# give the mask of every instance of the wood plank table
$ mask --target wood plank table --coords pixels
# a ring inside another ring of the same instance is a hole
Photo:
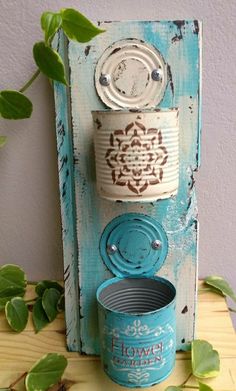
[[[64,318],[62,314],[51,324],[38,334],[34,334],[32,319],[29,320],[26,330],[19,334],[10,331],[3,314],[0,314],[0,388],[8,386],[24,372],[28,370],[36,360],[46,353],[51,352],[57,352],[65,355],[68,359],[68,366],[63,377],[76,383],[70,389],[73,391],[115,391],[129,390],[128,388],[122,387],[112,382],[102,371],[98,357],[82,356],[77,353],[67,352],[65,342],[65,327]],[[205,381],[216,391],[236,391],[236,336],[226,305],[224,298],[209,292],[199,293],[199,300],[197,322],[197,338],[205,339],[213,344],[214,348],[219,351],[221,362],[221,370],[220,374],[217,378]],[[179,385],[185,380],[190,372],[190,352],[179,352],[177,355],[176,365],[173,374],[164,382],[151,388],[154,391],[164,391],[168,385]],[[27,298],[35,297],[32,285],[27,292]],[[24,391],[23,381],[16,386],[17,390]],[[190,380],[188,384],[195,385],[194,379]]]

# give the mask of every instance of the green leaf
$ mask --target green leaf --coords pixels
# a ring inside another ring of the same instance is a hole
[[[9,298],[15,296],[22,296],[25,294],[26,284],[27,286],[26,276],[24,272],[19,266],[10,264],[7,264],[0,267],[0,298]]]
[[[11,90],[4,90],[0,92],[0,114],[3,118],[10,119],[15,119],[13,120],[29,118],[31,115],[33,108],[32,102],[23,94],[17,91]]]
[[[57,304],[57,308],[58,312],[63,312],[65,309],[65,296],[66,295],[62,294],[59,299]]]
[[[62,22],[62,19],[60,14],[51,12],[44,12],[41,17],[41,27],[45,34],[45,41],[48,45],[49,44],[54,35],[60,27]]]
[[[54,288],[60,292],[62,294],[64,292],[64,288],[56,281],[52,280],[43,280],[38,283],[35,288],[35,292],[39,295],[38,296],[42,297],[45,290],[50,288]]]
[[[0,299],[0,311],[4,310],[5,308],[6,303],[8,302],[13,298],[19,296],[17,295],[12,295],[7,297],[1,298]]]
[[[209,276],[204,279],[204,283],[212,287],[215,292],[214,288],[218,290],[220,291],[220,293],[231,298],[232,299],[236,302],[236,295],[233,290],[228,283],[228,282],[221,277],[219,276]]]
[[[91,21],[87,19],[84,15],[73,9],[68,9],[61,10],[62,22],[62,26],[63,30],[68,37],[69,38],[78,42],[84,43],[90,41],[94,37],[99,34],[105,31],[100,29],[94,25],[93,25]]]
[[[212,388],[207,385],[203,383],[199,382],[199,391],[214,391]]]
[[[43,308],[42,303],[42,299],[41,297],[37,299],[37,300],[33,307],[32,317],[36,333],[37,333],[47,325],[49,324],[49,321],[47,316]]]
[[[175,386],[169,386],[164,390],[167,391],[181,391],[183,390],[179,387]]]
[[[25,384],[27,391],[46,391],[50,387],[57,383],[61,378],[67,365],[67,359],[62,355],[54,353],[49,353],[36,362],[34,366],[30,370],[25,379]]]
[[[37,65],[41,72],[45,74],[48,78],[58,81],[64,84],[67,84],[65,77],[65,70],[63,62],[59,54],[54,50],[49,47],[43,41],[41,42],[36,42],[33,48],[33,53],[34,59]]]
[[[15,297],[8,302],[7,303],[5,307],[5,312],[8,323],[13,330],[17,332],[20,332],[24,330],[26,326],[28,319],[28,309],[24,301],[21,297]]]
[[[192,342],[192,349],[191,353],[192,363],[193,375],[199,378],[208,378],[217,376],[219,374],[220,366],[220,362],[219,355],[217,351],[213,349],[212,345],[206,341],[202,340],[196,340]]]
[[[50,288],[45,290],[43,295],[42,298],[42,305],[47,316],[50,322],[52,322],[56,317],[58,313],[57,306],[58,302],[60,298],[60,292],[53,288]]]
[[[7,138],[6,136],[0,136],[0,147],[2,147],[6,144]]]

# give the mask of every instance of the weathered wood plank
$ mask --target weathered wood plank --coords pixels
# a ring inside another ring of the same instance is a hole
[[[105,267],[99,253],[99,240],[102,232],[107,223],[120,214],[128,212],[135,212],[144,213],[157,219],[163,226],[167,233],[169,241],[169,253],[164,265],[158,274],[168,278],[177,286],[177,341],[178,349],[184,348],[187,342],[193,338],[194,330],[197,266],[197,237],[198,229],[196,200],[193,175],[199,164],[200,110],[199,99],[200,81],[200,60],[201,42],[198,22],[189,21],[177,22],[137,22],[105,23],[100,25],[107,29],[106,33],[97,37],[88,45],[79,45],[73,42],[69,43],[69,63],[71,70],[71,92],[75,171],[75,183],[77,214],[77,228],[79,251],[79,276],[80,298],[81,334],[82,351],[90,354],[99,353],[99,344],[97,332],[97,326],[95,292],[100,283],[112,275]],[[94,83],[94,71],[97,60],[106,48],[113,42],[128,37],[142,39],[158,48],[168,63],[169,75],[169,83],[163,100],[159,107],[180,107],[180,185],[177,197],[149,204],[120,204],[103,200],[98,197],[96,190],[93,145],[93,125],[90,110],[98,110],[104,107],[96,94]]]
[[[78,295],[78,266],[77,262],[78,256],[78,251],[75,220],[76,214],[75,208],[73,154],[73,147],[70,112],[70,102],[69,89],[60,83],[54,83],[54,93],[56,112],[56,131],[57,141],[58,161],[59,181],[61,210],[64,265],[65,298],[66,308],[67,343],[69,350],[76,351],[80,351],[80,341],[79,314],[78,310],[79,306]],[[54,41],[54,47],[58,50],[66,65],[67,59],[66,47],[67,42],[61,31],[56,37]],[[69,81],[69,71],[67,66],[67,78]]]

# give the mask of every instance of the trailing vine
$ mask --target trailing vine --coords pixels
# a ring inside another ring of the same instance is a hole
[[[105,31],[96,26],[82,14],[74,9],[68,8],[56,13],[47,11],[42,14],[41,19],[41,27],[44,34],[44,40],[35,43],[33,47],[33,57],[37,66],[36,70],[30,79],[18,90],[4,90],[0,91],[0,117],[14,120],[30,118],[33,110],[33,105],[30,99],[24,94],[27,90],[37,78],[41,72],[51,80],[59,82],[68,85],[68,81],[66,79],[65,66],[61,57],[51,46],[53,38],[59,29],[62,29],[65,34],[68,38],[77,42],[84,43],[89,41],[97,35]],[[0,136],[0,148],[6,143],[6,136]]]

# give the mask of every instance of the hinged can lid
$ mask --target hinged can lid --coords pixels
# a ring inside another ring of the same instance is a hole
[[[163,97],[167,83],[167,66],[161,54],[155,47],[140,40],[131,38],[118,41],[114,43],[106,49],[98,61],[95,72],[95,83],[98,95],[107,106],[113,109],[129,108],[134,109],[149,108],[153,108],[160,102]]]
[[[154,276],[155,272],[159,270],[163,264],[167,255],[168,249],[168,240],[165,232],[162,226],[153,218],[144,214],[134,213],[128,213],[117,217],[110,222],[105,228],[102,234],[100,242],[100,252],[103,260],[107,267],[115,276],[122,277],[132,276],[135,277],[145,276],[147,277]]]

